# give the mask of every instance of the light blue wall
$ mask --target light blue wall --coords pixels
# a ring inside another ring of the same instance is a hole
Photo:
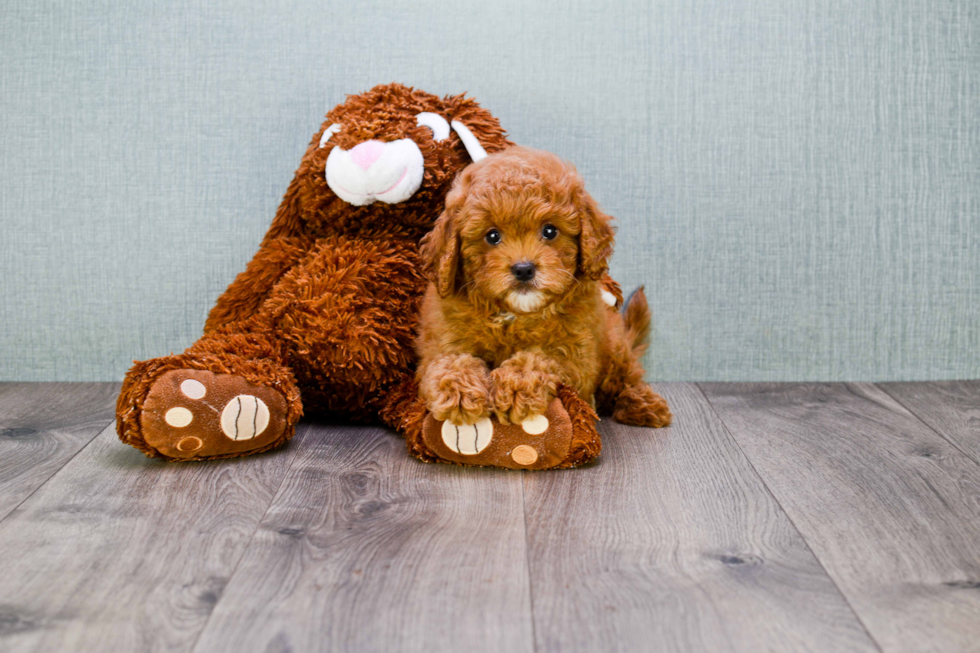
[[[0,14],[0,307],[0,379],[118,380],[132,360],[181,350],[195,339],[214,300],[255,251],[308,141],[326,111],[349,94],[395,79],[440,94],[468,91],[499,117],[516,142],[553,151],[577,163],[595,197],[621,222],[613,271],[627,289],[645,282],[656,311],[655,342],[647,362],[651,379],[732,380],[918,379],[980,376],[980,5],[976,0],[843,1],[811,0],[675,0],[615,2],[255,2],[10,2]]]

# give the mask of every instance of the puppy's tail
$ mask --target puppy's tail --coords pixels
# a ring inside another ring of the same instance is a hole
[[[637,358],[642,357],[648,346],[651,321],[651,313],[642,285],[630,297],[624,309],[624,320],[627,332],[633,351]]]

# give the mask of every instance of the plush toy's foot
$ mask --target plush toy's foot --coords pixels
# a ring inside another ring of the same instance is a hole
[[[117,403],[116,426],[121,441],[142,451],[149,456],[179,461],[234,457],[265,451],[281,445],[291,438],[303,410],[300,394],[290,370],[276,362],[272,356],[248,359],[222,352],[190,353],[185,353],[136,362],[126,375]]]
[[[410,453],[428,462],[444,462],[465,465],[500,467],[515,469],[551,469],[575,467],[592,461],[600,454],[601,440],[595,429],[596,413],[570,387],[559,386],[558,395],[543,413],[518,424],[503,425],[494,417],[488,417],[472,425],[438,421],[426,411],[424,404],[414,396],[415,384],[406,384],[390,401],[386,420],[405,434]]]
[[[282,440],[286,427],[286,400],[282,395],[269,387],[253,384],[234,374],[218,374],[201,370],[181,369],[166,371],[154,381],[143,404],[140,419],[144,443],[164,457],[173,459],[194,460],[241,455],[274,446]]]
[[[472,425],[436,421],[430,413],[423,424],[423,441],[437,458],[460,464],[502,467],[518,469],[545,469],[557,466],[566,458],[571,444],[572,432],[571,421],[559,400],[555,399],[544,413],[532,417],[519,424],[502,424],[494,417],[486,417]]]

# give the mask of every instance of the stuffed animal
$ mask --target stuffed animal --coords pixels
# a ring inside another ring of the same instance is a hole
[[[203,337],[182,353],[135,363],[126,376],[117,405],[117,429],[120,439],[151,456],[184,461],[242,456],[271,449],[290,440],[300,415],[313,413],[356,422],[383,421],[406,434],[410,452],[429,461],[519,466],[521,434],[496,438],[497,447],[514,440],[498,459],[467,458],[465,446],[456,452],[425,447],[421,434],[426,410],[419,403],[413,380],[413,343],[424,282],[418,244],[441,213],[446,195],[455,177],[471,162],[511,145],[496,118],[465,95],[439,97],[398,84],[388,84],[351,97],[331,111],[311,141],[257,254],[217,301],[206,322]],[[592,409],[569,390],[551,410],[555,427],[535,435],[536,451],[555,451],[524,467],[581,463],[598,453]],[[575,440],[592,442],[584,456]],[[540,442],[549,438],[556,439],[550,450]]]

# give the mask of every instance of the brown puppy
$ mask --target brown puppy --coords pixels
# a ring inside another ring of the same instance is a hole
[[[606,303],[601,282],[607,271],[614,236],[609,217],[601,212],[574,168],[550,153],[515,146],[468,166],[456,180],[433,231],[423,239],[420,252],[430,283],[425,295],[416,347],[420,359],[417,374],[421,397],[436,420],[472,424],[493,412],[503,424],[520,422],[545,411],[561,382],[575,389],[583,399],[622,423],[658,427],[668,425],[672,417],[665,401],[645,383],[639,359],[645,349],[651,316],[642,289],[634,294],[622,315]]]

